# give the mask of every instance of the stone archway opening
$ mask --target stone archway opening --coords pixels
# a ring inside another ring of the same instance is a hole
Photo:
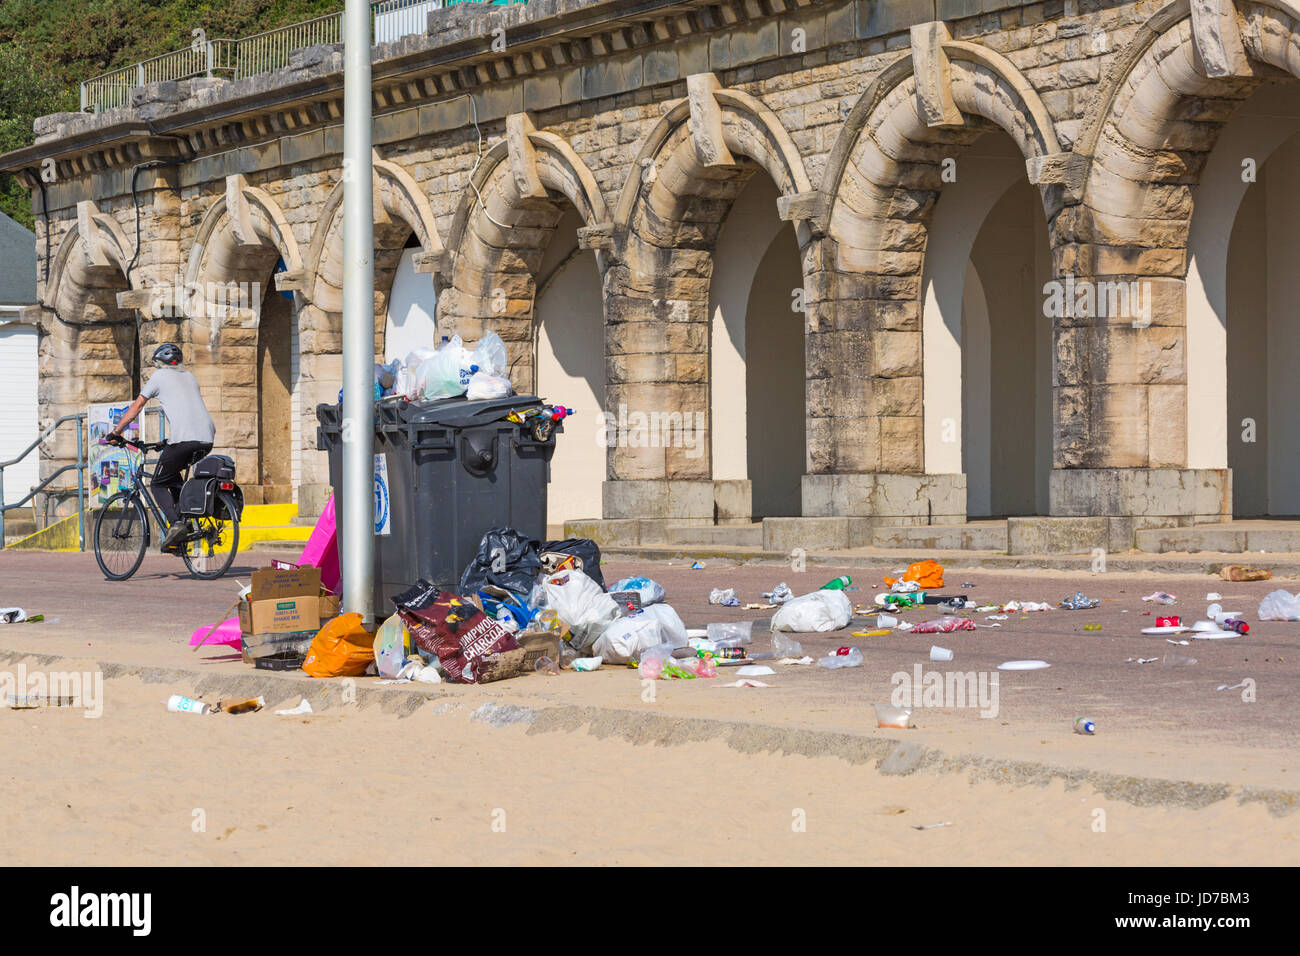
[[[922,286],[922,331],[925,457],[928,474],[965,474],[967,518],[996,518],[1047,513],[1051,458],[1051,324],[1043,315],[1043,288],[1051,277],[1051,258],[1041,197],[1028,181],[1022,154],[1009,136],[999,131],[987,133],[959,154],[952,168],[955,179],[945,184],[933,211]]]
[[[778,189],[767,176],[756,175],[748,181],[726,215],[714,252],[710,288],[710,412],[714,480],[750,482],[752,518],[800,516],[806,444],[804,337],[804,282],[794,227],[777,216]]]
[[[383,250],[376,260],[376,287],[382,289],[386,280],[388,290],[382,333],[382,350],[376,350],[383,361],[404,360],[415,349],[433,347],[437,341],[436,310],[438,295],[432,275],[417,270],[417,259],[424,251],[415,232],[411,230],[391,267],[386,263],[391,257],[391,250]]]

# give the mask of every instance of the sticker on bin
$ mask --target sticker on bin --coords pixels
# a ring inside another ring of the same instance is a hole
[[[389,485],[386,457],[384,454],[375,454],[374,459],[374,534],[379,535],[390,535],[391,515]]]

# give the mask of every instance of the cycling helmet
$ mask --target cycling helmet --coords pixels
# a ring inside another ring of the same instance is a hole
[[[183,359],[181,350],[176,344],[163,344],[156,348],[152,357],[153,364],[157,367],[174,367],[180,365]]]

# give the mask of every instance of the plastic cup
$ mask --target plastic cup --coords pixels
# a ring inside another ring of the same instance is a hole
[[[208,714],[211,710],[211,705],[180,695],[172,695],[167,702],[167,711],[201,714]]]
[[[930,660],[936,662],[952,661],[954,657],[953,651],[948,649],[937,646],[932,646],[930,650]]]
[[[879,728],[904,729],[910,727],[911,710],[887,704],[876,704],[875,708]]]

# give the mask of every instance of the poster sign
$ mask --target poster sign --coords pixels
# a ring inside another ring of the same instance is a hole
[[[99,441],[115,428],[130,406],[129,402],[94,404],[87,407],[88,444],[87,449],[88,473],[87,477],[88,503],[91,508],[102,506],[110,497],[123,489],[129,481],[136,453],[126,448],[101,445]],[[134,441],[140,440],[140,417],[125,430],[125,437]]]
[[[389,481],[385,454],[375,454],[374,459],[374,534],[379,535],[390,535],[391,521],[391,502],[389,490]]]

